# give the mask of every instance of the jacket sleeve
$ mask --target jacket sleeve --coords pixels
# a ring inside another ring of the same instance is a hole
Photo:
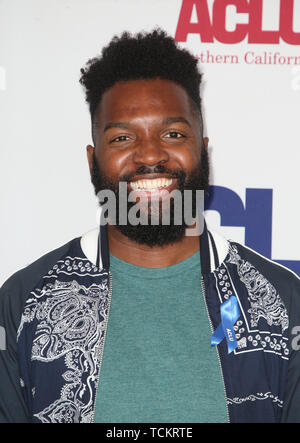
[[[287,307],[289,314],[289,347],[290,353],[284,402],[282,417],[282,422],[291,423],[300,423],[300,280],[295,278],[292,276],[289,280],[294,283],[292,294]]]
[[[29,413],[23,397],[19,369],[19,364],[17,350],[17,331],[20,323],[24,301],[24,296],[21,285],[18,278],[18,272],[7,280],[0,289],[0,423],[18,423],[29,422]]]

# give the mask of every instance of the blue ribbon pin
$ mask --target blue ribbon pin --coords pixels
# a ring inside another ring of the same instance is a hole
[[[228,348],[228,354],[230,354],[233,350],[237,348],[237,342],[234,330],[233,328],[235,323],[240,316],[240,312],[237,299],[235,296],[231,296],[229,299],[222,303],[220,307],[221,313],[221,322],[213,334],[211,338],[211,346],[217,345],[226,337],[227,344]]]

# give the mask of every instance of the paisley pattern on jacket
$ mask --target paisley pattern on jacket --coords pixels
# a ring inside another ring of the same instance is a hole
[[[33,297],[27,300],[26,305],[18,333],[19,337],[25,325],[34,322],[36,323],[31,355],[31,360],[42,362],[47,364],[56,360],[63,359],[65,370],[62,375],[64,383],[60,391],[60,397],[41,411],[37,412],[33,415],[43,422],[91,422],[93,418],[93,409],[96,387],[100,369],[108,315],[109,297],[107,278],[103,279],[100,283],[94,283],[88,286],[73,279],[69,281],[56,280],[52,283],[48,282],[43,287],[32,292]],[[36,393],[36,387],[32,388],[34,397]],[[68,274],[73,274],[70,269]]]
[[[237,265],[237,271],[241,281],[244,283],[249,295],[249,300],[251,307],[248,311],[251,316],[251,327],[257,327],[260,318],[264,318],[270,326],[273,325],[281,327],[283,333],[288,327],[288,316],[287,311],[279,295],[273,285],[248,262],[242,259],[238,253],[237,248],[232,244],[229,249],[229,253],[230,257],[228,262]]]

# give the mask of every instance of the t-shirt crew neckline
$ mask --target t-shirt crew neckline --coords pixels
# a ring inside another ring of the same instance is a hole
[[[198,267],[200,263],[200,249],[193,254],[189,257],[173,265],[168,266],[164,267],[154,268],[144,267],[132,264],[120,259],[111,253],[110,254],[110,269],[119,272],[124,272],[128,275],[133,277],[146,278],[152,279],[155,278],[162,278],[177,275]]]

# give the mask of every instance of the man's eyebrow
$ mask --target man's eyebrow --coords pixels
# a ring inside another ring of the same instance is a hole
[[[191,127],[191,124],[183,117],[168,117],[162,120],[162,124],[168,125],[174,123],[183,123]],[[106,124],[104,128],[104,132],[108,130],[109,129],[114,128],[129,129],[130,125],[130,122],[111,122],[107,124]]]
[[[170,117],[163,119],[163,124],[170,125],[168,124],[177,123],[183,123],[191,127],[191,124],[183,117]]]
[[[108,130],[108,129],[115,128],[128,129],[130,125],[130,123],[122,122],[111,122],[107,124],[106,124],[104,128],[104,132]]]

